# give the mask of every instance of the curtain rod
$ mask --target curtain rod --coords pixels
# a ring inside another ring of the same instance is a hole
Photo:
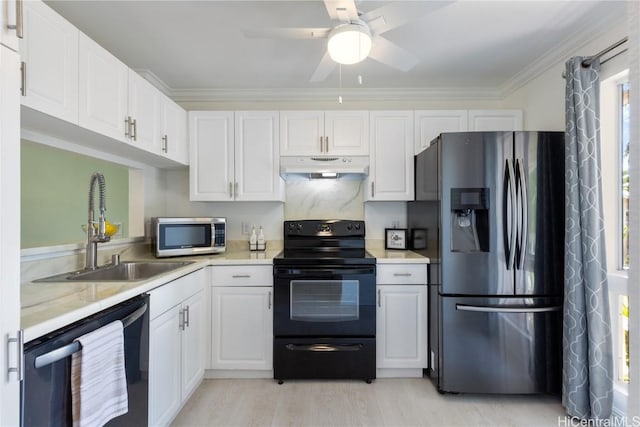
[[[624,37],[624,38],[615,43],[594,55],[587,58],[582,61],[582,66],[585,67],[589,67],[592,63],[594,60],[599,58],[618,47],[628,41],[628,37]]]
[[[589,57],[585,59],[581,63],[583,67],[589,67],[594,60],[599,58],[615,49],[628,41],[628,37],[624,37],[624,38],[604,49],[596,54]],[[623,53],[627,51],[627,48],[626,48],[610,56],[612,57],[607,58],[601,62],[603,64]],[[562,71],[562,78],[566,78],[566,71]]]

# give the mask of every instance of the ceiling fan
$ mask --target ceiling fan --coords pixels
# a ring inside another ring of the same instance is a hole
[[[327,50],[311,78],[311,82],[323,81],[333,70],[337,64],[353,64],[368,58],[402,71],[408,71],[418,64],[418,58],[412,53],[381,36],[386,32],[398,27],[421,15],[428,13],[449,3],[445,1],[420,1],[390,2],[384,6],[363,14],[359,13],[354,0],[324,0],[324,4],[333,24],[330,28],[268,28],[244,30],[244,36],[255,38],[328,39]]]

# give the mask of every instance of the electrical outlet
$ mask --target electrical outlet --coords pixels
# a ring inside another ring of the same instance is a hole
[[[251,225],[247,222],[242,222],[241,225],[241,233],[245,235],[251,234],[250,233]]]

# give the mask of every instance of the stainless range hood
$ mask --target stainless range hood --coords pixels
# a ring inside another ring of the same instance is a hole
[[[357,180],[364,180],[368,174],[369,168],[369,156],[331,157],[327,156],[307,157],[298,157],[284,156],[280,158],[280,174],[282,178],[286,180],[299,179],[314,179],[333,178]]]

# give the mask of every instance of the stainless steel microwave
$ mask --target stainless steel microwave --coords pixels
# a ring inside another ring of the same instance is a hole
[[[152,241],[156,257],[164,257],[220,253],[226,251],[226,218],[200,217],[155,217],[152,224]]]

